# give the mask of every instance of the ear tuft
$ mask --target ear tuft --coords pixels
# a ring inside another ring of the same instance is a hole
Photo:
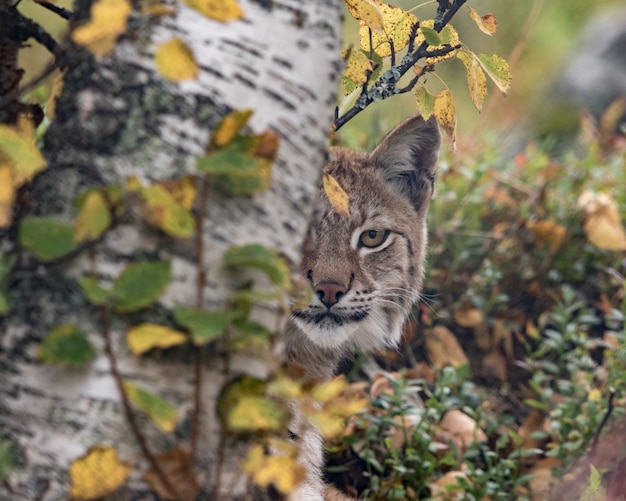
[[[384,178],[390,183],[419,210],[424,206],[424,202],[429,201],[434,189],[434,180],[441,142],[441,135],[435,118],[433,117],[426,121],[420,116],[415,116],[403,122],[390,132],[370,155],[370,160],[374,166],[383,169]]]

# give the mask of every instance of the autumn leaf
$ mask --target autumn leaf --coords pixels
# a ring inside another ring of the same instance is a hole
[[[584,221],[583,226],[588,241],[600,249],[616,251],[621,251],[626,250],[626,232],[622,224],[617,205],[614,199],[605,193],[596,193],[589,191],[585,191],[580,196],[578,200],[578,207],[583,210]]]
[[[496,18],[493,14],[489,13],[481,17],[476,10],[468,6],[470,13],[470,17],[476,24],[481,31],[486,34],[491,36],[496,33],[497,27],[497,22]]]
[[[372,62],[364,52],[360,50],[348,49],[341,53],[346,62],[343,77],[343,85],[345,94],[350,94],[355,88],[367,81],[367,72],[373,70]]]
[[[451,433],[455,436],[459,438],[462,444],[466,449],[474,444],[487,441],[487,437],[483,430],[479,428],[475,420],[460,410],[454,409],[448,411],[443,417],[440,423],[441,428]]]
[[[561,246],[565,241],[567,234],[566,228],[552,221],[528,221],[526,225],[533,235],[535,242],[548,248],[550,254],[554,254]]]
[[[418,46],[425,41],[429,44],[428,50],[437,50],[444,49],[448,46],[455,47],[460,44],[458,32],[449,24],[447,25],[438,33],[434,30],[434,20],[425,20],[420,23],[420,29],[416,35],[415,45]],[[427,65],[435,64],[441,61],[455,57],[457,50],[456,49],[439,56],[429,57],[425,60]]]
[[[155,457],[155,461],[176,493],[172,493],[161,481],[161,476],[153,469],[146,472],[143,477],[158,494],[162,499],[176,499],[179,501],[192,501],[196,500],[201,489],[194,470],[194,463],[193,459],[188,451],[180,447],[176,447],[168,451]]]
[[[103,234],[110,225],[112,220],[110,208],[105,198],[101,192],[94,190],[88,194],[83,203],[74,225],[74,243],[80,243],[87,240],[94,240]]]
[[[347,194],[333,176],[329,175],[323,175],[323,188],[325,193],[335,212],[340,215],[348,218],[350,214],[349,209],[349,199]]]
[[[484,320],[484,316],[481,310],[476,308],[464,308],[466,309],[455,310],[453,315],[455,320],[460,326],[468,328],[472,328],[476,327],[481,324]]]
[[[391,55],[391,47],[389,40],[393,40],[394,50],[396,53],[404,49],[408,44],[411,33],[413,27],[418,21],[414,15],[399,8],[385,4],[381,4],[380,7],[384,23],[384,32],[380,33],[372,32],[372,43],[373,47],[370,49],[370,30],[365,22],[361,19],[359,32],[360,38],[361,48],[368,53],[372,49],[381,57],[387,57]]]
[[[434,105],[435,101],[434,96],[428,92],[424,86],[421,85],[416,88],[416,102],[418,111],[424,120],[428,120],[432,115],[434,111]]]
[[[384,30],[384,20],[381,8],[381,3],[373,0],[345,0],[345,3],[351,15],[356,19],[362,22],[375,33],[381,34]]]
[[[479,54],[478,59],[483,69],[503,94],[507,95],[511,83],[512,77],[508,63],[502,58],[494,54],[494,55]]]
[[[211,138],[212,143],[217,147],[222,147],[231,142],[236,136],[239,131],[247,124],[253,113],[253,110],[247,109],[245,110],[235,110],[224,116]]]
[[[144,323],[130,329],[127,334],[127,342],[130,349],[135,355],[139,355],[148,351],[154,348],[167,348],[187,342],[188,338],[184,333],[165,326],[149,323]]]
[[[290,454],[287,447],[291,444],[286,444],[279,453],[275,455],[266,453],[262,445],[258,444],[252,447],[248,455],[244,468],[247,473],[251,476],[256,484],[263,488],[266,488],[272,485],[283,494],[289,494],[303,480],[306,474],[306,469],[297,460],[297,449],[292,445]]]
[[[436,368],[441,369],[448,366],[457,367],[468,364],[469,362],[466,355],[452,332],[444,326],[438,325],[426,332],[425,341],[425,346],[431,361]]]
[[[282,429],[286,424],[290,414],[278,406],[276,401],[261,395],[246,395],[239,397],[229,410],[226,422],[229,430],[236,433],[259,432],[276,432]]]
[[[0,165],[0,228],[9,226],[12,218],[12,209],[16,193],[14,186],[13,176],[13,172],[11,168],[8,164]]]
[[[487,92],[486,77],[478,59],[473,55],[475,54],[465,51],[459,51],[456,57],[462,61],[466,68],[467,83],[470,96],[477,110],[480,112]]]
[[[126,29],[126,23],[131,11],[131,6],[129,0],[99,0],[91,6],[91,17],[88,22],[79,26],[73,30],[71,37],[77,44],[85,46],[96,56],[103,56],[110,52],[114,47],[117,39]]]
[[[210,19],[221,22],[227,22],[239,19],[244,15],[243,11],[236,0],[185,0],[188,5]]]
[[[433,113],[439,123],[450,137],[454,143],[456,139],[456,113],[452,94],[449,89],[444,89],[435,96]]]
[[[197,78],[198,72],[198,65],[191,49],[180,38],[172,38],[172,39],[159,45],[155,54],[155,63],[159,72],[167,79],[175,82],[179,82]]]
[[[131,466],[119,461],[117,451],[110,447],[99,447],[90,448],[86,455],[72,462],[69,472],[71,488],[70,494],[73,499],[88,501],[102,498],[114,492],[127,478],[131,470]]]
[[[140,388],[130,381],[124,381],[123,386],[128,398],[138,409],[146,414],[158,428],[165,432],[172,432],[174,429],[178,420],[178,414],[176,408],[157,395]]]

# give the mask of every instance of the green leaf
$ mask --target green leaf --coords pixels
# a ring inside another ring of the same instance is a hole
[[[416,90],[416,98],[417,108],[420,114],[424,120],[428,120],[433,113],[435,100],[434,96],[428,92],[424,86],[418,86]]]
[[[52,217],[26,217],[20,223],[18,236],[20,245],[30,250],[38,260],[45,262],[54,260],[72,251],[74,247],[74,231],[72,226]]]
[[[151,305],[155,302],[165,289],[171,280],[171,264],[168,260],[151,262],[133,263],[128,265],[116,280],[112,291],[115,309],[120,312],[129,312],[136,311]]]
[[[239,310],[223,311],[209,311],[181,306],[177,306],[174,311],[174,317],[178,323],[186,328],[190,333],[194,344],[199,346],[204,345],[222,336],[229,325],[242,314]]]
[[[101,286],[96,278],[92,276],[82,276],[78,282],[83,292],[87,299],[91,304],[98,305],[106,304],[112,295],[112,291]]]
[[[166,432],[172,432],[175,428],[178,417],[176,408],[160,397],[145,390],[139,388],[133,383],[129,381],[123,381],[124,389],[129,399],[138,409],[147,414],[157,427]]]
[[[598,470],[593,466],[595,465],[590,464],[590,469],[589,486],[595,493],[601,489],[601,476]]]
[[[242,320],[234,324],[234,335],[230,341],[230,346],[235,350],[241,350],[255,354],[268,353],[270,343],[273,333],[262,325],[256,322],[248,320]]]
[[[506,95],[510,87],[512,76],[507,61],[496,55],[479,54],[478,58],[483,69],[492,80],[501,92]]]
[[[267,275],[273,283],[285,289],[289,289],[291,271],[286,261],[282,258],[273,250],[258,244],[252,244],[244,246],[239,246],[231,247],[226,253],[224,257],[224,262],[227,266],[234,267],[252,267],[260,270],[267,274]]]
[[[46,335],[38,351],[38,358],[45,363],[50,363],[74,367],[81,367],[91,361],[95,353],[94,349],[84,334],[75,325],[65,324],[56,327]]]
[[[438,46],[442,44],[440,36],[434,29],[424,26],[423,25],[420,29],[427,43],[431,46]]]
[[[229,144],[226,148],[218,150],[197,159],[196,167],[199,171],[215,175],[232,175],[236,173],[240,175],[249,174],[255,170],[256,166],[256,159],[247,152],[238,144]]]

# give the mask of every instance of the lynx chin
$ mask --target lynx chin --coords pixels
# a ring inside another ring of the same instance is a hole
[[[315,292],[308,306],[292,312],[285,336],[287,361],[302,368],[308,377],[325,379],[332,376],[340,359],[348,353],[358,349],[368,351],[398,344],[404,322],[419,294],[422,285],[427,239],[427,214],[434,187],[434,180],[441,139],[435,118],[425,121],[418,116],[405,121],[388,134],[373,152],[365,154],[342,148],[334,149],[323,173],[334,177],[349,197],[349,216],[336,213],[322,188],[316,201],[311,224],[304,244],[301,272]]]

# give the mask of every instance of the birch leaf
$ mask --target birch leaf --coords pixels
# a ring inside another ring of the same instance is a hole
[[[384,22],[384,33],[372,33],[372,39],[373,49],[380,57],[387,57],[391,55],[391,48],[389,40],[393,40],[394,48],[396,53],[404,49],[408,43],[413,25],[418,21],[414,15],[399,8],[385,4],[381,4],[380,7]],[[360,28],[359,32],[361,45],[361,48],[367,52],[370,52],[370,44],[369,29],[367,25],[364,21],[360,21]]]
[[[144,216],[147,222],[173,236],[180,238],[190,238],[195,232],[195,221],[190,209],[182,205],[193,204],[196,194],[195,185],[188,186],[178,185],[174,182],[169,183],[157,183],[147,187],[129,185],[129,189],[138,193],[145,203]]]
[[[373,0],[345,0],[346,5],[351,15],[357,20],[361,21],[375,33],[383,34],[384,28],[384,21],[380,3]]]
[[[305,478],[306,470],[303,465],[297,462],[297,458],[296,453],[275,455],[266,454],[262,445],[254,445],[251,449],[244,467],[245,471],[252,477],[256,484],[263,488],[273,485],[283,494],[289,494]]]
[[[80,367],[85,365],[93,359],[95,353],[94,349],[83,332],[73,325],[67,324],[56,327],[47,334],[39,348],[38,352],[38,356],[41,361],[45,363],[50,363],[72,367]]]
[[[626,232],[622,224],[617,204],[614,199],[605,193],[596,193],[589,191],[584,191],[578,199],[578,205],[584,212],[584,217],[583,226],[588,241],[600,249],[616,251],[621,251],[626,250]]]
[[[188,339],[185,333],[173,329],[169,327],[151,323],[143,323],[129,330],[127,334],[127,342],[130,349],[136,356],[155,348],[167,348],[181,344],[186,343]]]
[[[242,314],[238,311],[211,311],[203,310],[181,306],[177,306],[174,311],[174,317],[177,323],[186,328],[190,333],[194,344],[198,346],[204,345],[222,336],[227,328]]]
[[[0,228],[6,227],[10,225],[12,218],[12,211],[14,199],[15,199],[16,191],[14,187],[13,172],[10,166],[6,163],[0,165]]]
[[[178,417],[176,409],[170,404],[159,396],[138,387],[133,383],[129,381],[124,381],[123,386],[129,400],[141,411],[148,415],[148,416],[158,428],[165,432],[172,432],[175,428]]]
[[[418,111],[424,120],[428,120],[434,111],[434,105],[435,101],[434,96],[428,92],[424,86],[418,86],[416,90],[416,102]]]
[[[491,36],[496,33],[497,27],[497,20],[495,16],[490,13],[480,16],[476,10],[468,6],[470,13],[470,17],[476,24],[481,31],[486,34]]]
[[[103,288],[98,282],[96,278],[92,276],[83,276],[78,280],[80,287],[90,303],[96,305],[103,305],[107,303],[111,296],[111,290]]]
[[[508,63],[502,58],[494,54],[494,55],[479,54],[478,57],[480,63],[483,69],[492,80],[501,92],[505,95],[508,93],[512,78]]]
[[[3,160],[2,165],[9,165],[12,171],[14,188],[17,188],[29,181],[39,172],[46,167],[46,163],[35,143],[35,137],[32,127],[28,124],[19,127],[4,125],[0,124],[0,158]]]
[[[243,11],[236,0],[186,0],[186,3],[191,7],[197,10],[205,16],[216,21],[223,22],[229,22],[243,17]]]
[[[52,217],[25,217],[20,223],[18,235],[20,245],[30,250],[37,259],[44,262],[53,260],[69,253],[74,247],[74,231],[72,226]]]
[[[69,473],[71,486],[70,496],[74,499],[87,501],[102,498],[114,492],[126,479],[131,471],[131,467],[118,459],[117,451],[110,447],[99,447],[90,448],[86,455],[76,460],[71,464]]]
[[[350,214],[349,209],[349,197],[334,177],[330,175],[323,175],[323,188],[326,195],[333,208],[336,213],[345,217],[349,217]]]
[[[168,451],[155,457],[155,460],[173,488],[176,489],[176,494],[169,491],[167,487],[162,483],[160,475],[153,469],[146,472],[143,477],[157,493],[163,499],[178,499],[181,501],[192,501],[196,500],[201,489],[194,470],[194,461],[189,452],[181,447],[176,447]]]
[[[223,117],[212,137],[212,143],[218,147],[222,147],[231,142],[237,134],[248,122],[253,113],[253,110],[248,109],[246,110],[235,110]]]
[[[420,31],[428,44],[432,46],[438,46],[442,43],[439,34],[434,29],[424,26],[420,27]]]
[[[198,65],[191,49],[180,38],[172,38],[172,39],[158,46],[155,55],[155,63],[159,72],[167,79],[175,82],[179,82],[197,78],[198,74]]]
[[[422,21],[420,24],[420,29],[417,34],[414,46],[418,46],[426,40],[429,45],[429,50],[436,50],[443,49],[447,46],[456,46],[460,44],[459,35],[452,25],[446,25],[438,34],[438,41],[432,34],[432,32],[436,33],[434,29],[434,19]],[[457,50],[452,50],[449,52],[439,56],[429,57],[425,60],[427,65],[435,64],[441,61],[455,57]],[[430,41],[424,36],[429,34]]]
[[[456,134],[456,115],[453,97],[451,93],[448,89],[444,89],[435,96],[435,99],[433,112],[439,123],[451,138],[453,142],[455,142]]]
[[[277,402],[267,397],[258,395],[247,395],[238,398],[231,408],[227,418],[227,425],[229,430],[236,433],[265,432],[276,432],[284,428],[289,418],[289,413],[277,406]]]
[[[364,52],[360,50],[348,49],[341,54],[346,61],[346,65],[343,76],[343,84],[345,94],[349,94],[367,80],[367,71],[372,71],[373,68],[372,63]]]
[[[151,305],[155,302],[165,289],[171,280],[171,263],[168,261],[156,261],[152,262],[147,262],[133,263],[129,264],[115,281],[112,292],[115,308],[119,312],[129,312],[136,311]]]
[[[78,44],[87,47],[93,55],[100,56],[105,55],[113,49],[118,36],[122,34],[126,29],[126,23],[131,11],[131,6],[129,0],[99,0],[91,6],[91,19],[86,23],[77,27],[72,33],[72,39]]]
[[[460,51],[457,54],[457,58],[461,60],[465,66],[469,93],[473,103],[479,112],[482,110],[482,106],[487,92],[486,77],[479,62],[472,52]]]
[[[110,225],[112,220],[110,208],[102,193],[96,190],[89,193],[85,199],[74,225],[74,243],[80,243],[87,240],[94,240],[101,236]]]
[[[291,271],[286,261],[273,250],[258,244],[252,244],[244,246],[235,246],[230,248],[224,255],[224,265],[232,267],[250,267],[258,269],[264,272],[274,284],[279,286],[285,290],[289,288],[290,282]]]

